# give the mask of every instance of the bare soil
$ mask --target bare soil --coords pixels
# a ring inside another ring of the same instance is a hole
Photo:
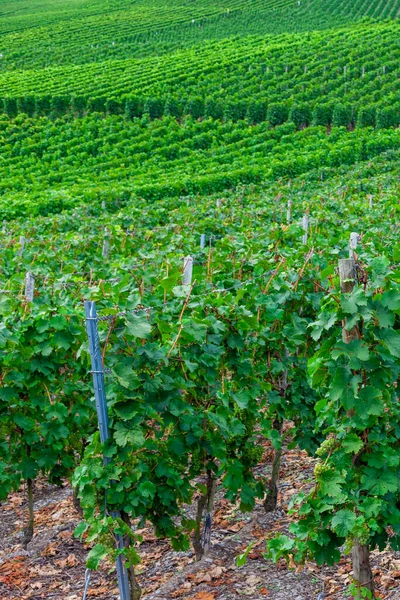
[[[138,578],[143,590],[143,600],[235,600],[241,598],[252,600],[344,600],[348,597],[346,589],[351,579],[351,565],[349,557],[344,557],[336,567],[321,569],[311,562],[302,569],[291,569],[283,561],[276,565],[264,559],[265,539],[280,531],[285,532],[291,522],[286,509],[292,495],[309,487],[314,463],[305,453],[297,451],[286,451],[282,463],[278,508],[273,512],[266,515],[261,502],[251,514],[243,514],[225,499],[221,490],[216,497],[211,554],[200,562],[196,562],[193,552],[174,552],[167,541],[156,538],[150,527],[141,530],[144,540],[140,547],[142,559]],[[27,518],[26,495],[23,487],[0,506],[0,600],[12,599],[33,600],[79,600],[83,598],[85,582],[85,562],[89,548],[73,537],[73,532],[80,519],[73,506],[71,489],[67,484],[62,489],[40,481],[35,483],[35,535],[26,550],[21,546],[23,522]],[[372,553],[372,561],[378,597],[387,600],[400,600],[400,556],[390,551]],[[115,600],[119,598],[115,572],[112,565],[103,565],[99,571],[91,573],[87,597],[102,600]],[[253,547],[245,566],[238,568],[234,560],[253,542]]]

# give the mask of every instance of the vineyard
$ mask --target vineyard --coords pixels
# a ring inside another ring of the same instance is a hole
[[[0,15],[0,29],[2,40],[0,70],[15,70],[39,67],[50,67],[55,64],[82,64],[90,62],[165,54],[180,48],[196,46],[206,41],[253,34],[273,34],[301,32],[336,27],[353,23],[397,19],[399,12],[398,0],[381,1],[351,0],[274,0],[204,0],[197,2],[190,0],[176,0],[169,2],[162,0],[118,0],[111,2],[104,0],[94,0],[89,4],[79,0],[75,0],[67,5],[51,0],[38,1],[18,0],[18,9],[13,1],[2,2],[2,11]]]
[[[400,593],[400,413],[398,391],[400,371],[400,98],[400,2],[325,0],[190,0],[34,2],[8,0],[0,4],[0,518],[0,598],[134,600],[229,600],[245,596],[255,600],[292,600],[397,599]]]

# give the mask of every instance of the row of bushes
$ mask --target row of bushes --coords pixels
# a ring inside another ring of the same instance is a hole
[[[152,120],[168,115],[178,118],[189,115],[196,119],[211,117],[213,119],[238,121],[246,118],[250,123],[255,124],[267,121],[274,127],[289,121],[294,123],[299,130],[311,125],[328,126],[344,126],[349,128],[370,126],[378,128],[398,127],[400,123],[400,102],[382,107],[372,105],[359,107],[355,104],[346,104],[339,101],[330,101],[324,104],[313,105],[304,103],[300,104],[286,102],[269,104],[265,101],[228,101],[224,102],[210,98],[192,97],[183,102],[171,97],[164,99],[156,97],[141,98],[136,96],[124,97],[119,99],[100,97],[95,98],[75,97],[38,97],[29,96],[18,98],[7,97],[0,100],[0,111],[12,118],[22,113],[31,116],[52,116],[56,118],[64,115],[81,116],[91,112],[97,112],[107,114],[124,114],[127,119],[139,118],[146,115]]]

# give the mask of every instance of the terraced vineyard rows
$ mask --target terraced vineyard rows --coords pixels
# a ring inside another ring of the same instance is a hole
[[[399,86],[400,52],[399,0],[298,0],[181,0],[62,2],[17,0],[0,5],[0,218],[3,222],[0,239],[0,500],[26,484],[28,516],[21,540],[28,548],[35,530],[33,504],[34,482],[39,476],[55,485],[68,481],[84,517],[75,534],[90,546],[87,566],[94,570],[105,556],[128,566],[130,600],[140,599],[136,567],[140,560],[141,526],[150,522],[156,537],[170,540],[173,548],[187,553],[191,542],[197,560],[209,552],[214,497],[217,487],[228,503],[250,513],[258,503],[268,511],[277,507],[281,456],[286,444],[307,452],[317,466],[305,494],[292,497],[293,520],[287,531],[265,533],[265,559],[303,564],[331,565],[340,560],[342,548],[353,549],[353,576],[348,591],[357,599],[374,597],[374,580],[383,598],[385,588],[368,560],[369,550],[400,547],[400,432],[399,428],[400,324],[399,226],[400,114]],[[108,410],[110,436],[97,432],[96,407],[103,427]],[[103,377],[109,405],[101,405]],[[93,401],[91,375],[95,379],[96,405]],[[237,560],[244,563],[251,547]]]
[[[331,2],[324,0],[285,0],[252,1],[240,0],[210,0],[195,3],[187,0],[176,0],[166,3],[154,0],[150,2],[118,2],[111,5],[98,1],[87,7],[80,1],[56,13],[57,17],[42,3],[36,7],[30,3],[20,2],[18,11],[14,14],[7,13],[0,21],[2,40],[0,68],[4,70],[48,67],[55,63],[68,65],[167,53],[180,47],[193,46],[208,40],[217,40],[233,36],[255,34],[265,35],[336,27],[363,19],[396,19],[400,10],[399,0],[365,2],[361,1],[339,0]]]
[[[196,118],[207,116],[236,120],[248,117],[253,123],[268,119],[273,126],[290,118],[299,126],[332,124],[354,126],[357,120],[362,125],[397,126],[399,121],[398,85],[400,29],[398,23],[386,23],[381,25],[362,26],[330,32],[309,34],[307,46],[300,36],[283,36],[274,40],[252,37],[241,40],[205,44],[201,50],[179,52],[160,58],[137,60],[112,61],[83,67],[55,68],[43,71],[9,72],[0,76],[0,84],[4,100],[3,110],[11,116],[23,111],[29,115],[72,112],[79,114],[88,111],[125,113],[132,117],[148,113],[152,119],[168,113],[178,117],[190,113]],[[383,107],[385,114],[377,120],[377,113]],[[334,60],[329,60],[330,52],[334,53]],[[336,105],[337,115],[333,114]]]
[[[389,149],[397,150],[400,145],[400,129],[383,129],[376,133],[372,128],[358,129],[350,133],[344,128],[335,128],[328,137],[324,127],[314,127],[298,132],[293,123],[270,129],[268,123],[255,126],[206,120],[200,123],[190,119],[179,125],[171,116],[151,122],[126,122],[122,117],[112,116],[105,118],[94,115],[72,121],[18,118],[14,121],[3,120],[0,124],[4,143],[3,159],[0,165],[1,182],[0,216],[5,219],[23,214],[55,212],[85,202],[100,204],[103,199],[143,197],[152,200],[183,195],[211,193],[225,190],[239,184],[294,177],[311,169],[351,164],[372,158]]]

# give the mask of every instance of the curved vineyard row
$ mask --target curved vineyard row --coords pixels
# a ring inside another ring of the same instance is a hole
[[[372,113],[382,106],[389,108],[390,103],[398,104],[397,96],[399,64],[399,25],[393,22],[380,25],[361,26],[335,31],[309,34],[306,46],[301,36],[284,36],[273,39],[255,37],[207,44],[194,51],[185,50],[161,57],[138,60],[111,61],[82,67],[56,68],[40,71],[8,72],[0,76],[0,87],[3,98],[3,110],[12,116],[19,112],[30,114],[61,114],[67,112],[78,114],[88,111],[124,112],[130,100],[130,116],[141,116],[145,111],[153,117],[161,116],[166,112],[178,116],[189,113],[197,118],[205,116],[232,118],[245,118],[250,105],[256,122],[268,118],[268,107],[278,104],[276,119],[281,122],[287,119],[291,106],[304,107],[304,124],[312,121],[312,111],[319,107],[328,111],[327,123],[337,100],[356,108],[370,106]],[[355,111],[352,107],[352,116],[349,122],[354,121]],[[374,117],[369,117],[370,124],[374,124]]]
[[[223,123],[210,119],[199,122],[189,119],[180,124],[172,117],[151,121],[125,121],[122,117],[112,116],[103,118],[95,114],[84,118],[70,120],[30,119],[19,116],[14,122],[4,118],[0,123],[0,129],[3,142],[3,153],[0,165],[0,216],[9,219],[24,214],[49,214],[85,202],[98,202],[112,197],[126,199],[137,196],[152,200],[191,194],[213,193],[231,188],[239,184],[294,177],[313,169],[351,164],[372,158],[389,149],[397,150],[400,145],[400,129],[382,129],[378,131],[368,128],[348,132],[344,127],[334,128],[329,136],[324,127],[311,127],[298,132],[293,122],[271,129],[268,123],[253,126],[248,123]]]

